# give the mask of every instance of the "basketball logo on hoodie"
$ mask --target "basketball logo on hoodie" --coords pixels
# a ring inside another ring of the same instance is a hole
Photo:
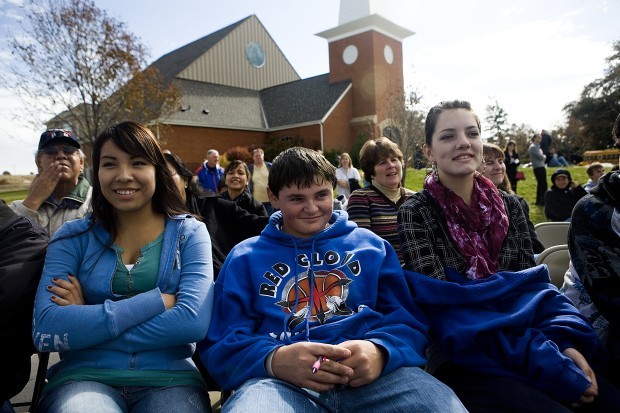
[[[348,286],[352,281],[341,271],[336,269],[315,271],[312,278],[313,282],[310,286],[309,271],[299,277],[296,284],[293,277],[282,289],[281,301],[275,303],[282,307],[286,315],[291,314],[288,324],[288,329],[293,329],[307,318],[310,321],[317,321],[323,324],[334,315],[345,316],[353,314],[352,310],[347,307],[346,302],[348,294]]]

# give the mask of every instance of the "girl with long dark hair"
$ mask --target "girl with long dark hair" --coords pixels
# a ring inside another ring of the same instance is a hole
[[[93,147],[93,211],[90,215],[63,225],[50,244],[35,304],[33,338],[38,351],[59,351],[62,360],[50,370],[39,412],[170,412],[210,411],[209,397],[203,380],[191,358],[197,341],[203,338],[209,326],[213,301],[213,274],[210,238],[205,226],[188,213],[171,175],[158,142],[146,127],[132,122],[123,122],[104,131],[96,140]]]

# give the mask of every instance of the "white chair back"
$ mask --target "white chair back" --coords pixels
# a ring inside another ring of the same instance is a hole
[[[536,265],[546,264],[548,269],[552,284],[558,288],[562,287],[564,280],[564,276],[569,267],[570,261],[568,246],[565,244],[550,247],[544,250],[536,259]]]
[[[567,244],[568,232],[570,224],[569,222],[544,222],[535,225],[535,231],[538,238],[545,248],[548,248],[553,246]]]

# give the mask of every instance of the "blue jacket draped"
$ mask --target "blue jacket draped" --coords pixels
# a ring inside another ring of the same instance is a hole
[[[546,267],[542,265],[517,272],[499,272],[485,279],[471,280],[453,270],[446,269],[447,282],[409,271],[405,272],[416,302],[428,316],[431,326],[431,336],[438,342],[444,355],[457,364],[469,369],[520,379],[529,383],[543,392],[561,401],[576,402],[590,384],[585,376],[573,361],[563,355],[562,351],[570,347],[577,349],[591,364],[599,348],[599,342],[591,326],[566,297],[550,284]]]

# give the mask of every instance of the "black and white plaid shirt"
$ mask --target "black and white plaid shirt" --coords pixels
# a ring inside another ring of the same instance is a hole
[[[428,192],[424,190],[413,195],[398,209],[398,232],[405,269],[413,271],[440,279],[445,279],[444,268],[456,269],[459,273],[465,274],[468,268],[466,262],[452,238],[441,208]],[[504,202],[509,221],[509,230],[499,255],[499,265],[500,271],[517,271],[533,267],[535,263],[533,257],[532,245],[527,224],[526,218],[517,198],[504,192],[500,192]]]

